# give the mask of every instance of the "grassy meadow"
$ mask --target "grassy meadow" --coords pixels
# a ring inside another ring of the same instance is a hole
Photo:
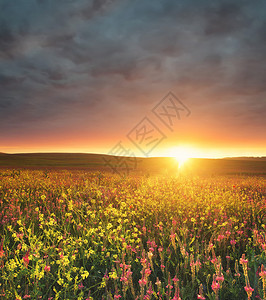
[[[65,168],[42,169],[32,163],[35,169],[25,168],[4,167],[0,171],[0,299],[91,299],[137,299],[141,300],[148,299],[184,300],[189,299],[235,300],[242,299],[266,299],[266,206],[265,201],[266,187],[264,174],[255,163],[255,169],[246,169],[246,164],[241,170],[227,167],[224,172],[217,172],[213,166],[208,173],[192,173],[188,167],[187,172],[174,172],[169,161],[169,169],[160,173],[153,171],[161,168],[163,162],[153,161],[149,172],[132,172],[121,176],[107,170],[73,169]],[[204,171],[204,167],[195,164],[195,169]]]

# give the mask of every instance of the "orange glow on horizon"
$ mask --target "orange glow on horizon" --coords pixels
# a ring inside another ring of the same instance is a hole
[[[133,152],[136,157],[144,157],[144,155],[135,147],[124,138],[119,139],[119,135],[115,136],[108,136],[107,138],[91,136],[86,137],[80,135],[78,136],[50,136],[48,139],[48,136],[39,137],[35,139],[25,138],[7,140],[0,145],[0,152],[9,153],[33,153],[37,152],[78,153],[87,153],[110,154],[111,149],[120,141],[122,141],[123,146]],[[251,146],[245,143],[234,144],[226,141],[220,141],[220,143],[208,141],[198,141],[192,142],[193,138],[181,139],[175,142],[176,138],[169,137],[165,142],[160,144],[152,150],[148,157],[177,157],[180,161],[186,158],[213,158],[236,157],[246,156],[253,157],[257,157],[266,156],[266,145],[255,146]],[[182,150],[177,150],[181,148]]]

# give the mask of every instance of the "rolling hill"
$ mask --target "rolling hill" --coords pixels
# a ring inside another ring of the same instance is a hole
[[[172,158],[163,157],[147,158],[137,158],[133,162],[133,158],[117,157],[108,155],[98,154],[70,153],[28,153],[10,154],[0,153],[0,168],[11,168],[50,169],[54,168],[63,169],[69,169],[104,170],[113,172],[116,170],[119,172],[128,170],[136,172],[147,172],[151,173],[156,172],[165,173],[169,174],[179,172],[178,167],[178,163]],[[241,158],[207,159],[199,159],[195,158],[188,161],[182,170],[184,172],[194,174],[237,174],[260,175],[266,175],[266,157],[257,158],[253,157],[245,157]]]

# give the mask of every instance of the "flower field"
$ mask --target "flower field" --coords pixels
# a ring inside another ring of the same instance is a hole
[[[261,177],[222,176],[204,177],[131,175],[122,177],[115,174],[83,171],[1,170],[0,178],[0,299],[140,299],[214,299],[235,300],[242,299],[266,299],[266,207],[265,198],[266,190],[265,179]]]

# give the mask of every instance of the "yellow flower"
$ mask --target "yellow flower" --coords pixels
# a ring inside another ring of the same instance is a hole
[[[83,273],[82,275],[81,273],[81,276],[83,280],[89,276],[89,272],[85,270]]]
[[[118,277],[117,273],[115,272],[117,271],[112,271],[114,272],[110,272],[109,275],[110,278],[116,280]]]
[[[61,277],[57,282],[58,284],[62,286],[64,282],[64,281]]]

